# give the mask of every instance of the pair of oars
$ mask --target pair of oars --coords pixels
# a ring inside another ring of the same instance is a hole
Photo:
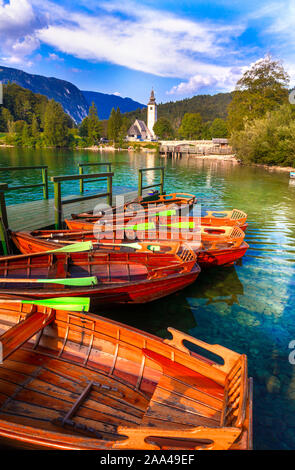
[[[58,284],[66,286],[75,287],[87,287],[97,285],[98,283],[97,277],[93,276],[89,276],[89,277],[71,278],[38,279],[22,278],[0,278],[0,283],[14,283],[33,284],[37,283],[44,284]],[[93,244],[90,240],[86,242],[81,242],[70,245],[54,250],[48,251],[43,254],[58,253],[74,253],[79,252],[88,251],[93,249]],[[141,249],[142,245],[135,243],[129,244],[122,244],[119,246],[126,246],[131,247],[135,249]],[[157,245],[150,245],[149,248],[152,251],[159,251],[161,246]]]

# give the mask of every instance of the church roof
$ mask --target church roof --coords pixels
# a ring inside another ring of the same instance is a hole
[[[144,138],[145,137],[151,134],[145,122],[141,120],[136,119],[135,121],[129,129],[127,133],[128,136],[135,136],[133,135],[140,136],[138,135],[143,136],[143,134],[145,134]]]

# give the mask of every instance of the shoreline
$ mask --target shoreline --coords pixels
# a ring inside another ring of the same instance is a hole
[[[255,163],[243,163],[241,160],[237,159],[235,154],[223,155],[216,154],[208,155],[196,155],[190,154],[188,158],[192,158],[205,160],[209,160],[226,161],[239,164],[242,166],[250,166],[263,168],[269,171],[295,172],[295,167],[286,167],[282,166],[270,165]],[[155,153],[158,151],[155,149],[151,149],[143,147],[139,149],[130,149],[116,148],[113,146],[93,146],[89,147],[77,147],[72,149],[66,148],[68,150],[86,150],[96,152],[107,152],[111,151],[114,152],[119,151],[134,152],[151,153]],[[0,148],[23,148],[8,144],[0,143]],[[161,158],[165,158],[165,156],[160,154]],[[44,147],[44,149],[49,148],[53,148],[51,147]]]

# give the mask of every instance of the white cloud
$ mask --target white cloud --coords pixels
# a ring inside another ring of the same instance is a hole
[[[63,62],[64,60],[63,58],[54,53],[49,53],[48,59],[54,61],[59,61]]]
[[[8,3],[4,3],[4,1],[0,0],[0,44],[2,56],[2,60],[10,64],[18,64],[23,62],[27,56],[39,47],[39,42],[34,33],[34,29],[37,25],[36,18],[32,7],[28,0],[12,0]]]
[[[115,93],[111,93],[116,96],[121,96],[121,93],[119,92],[113,92]]]
[[[100,2],[91,0],[80,0],[69,9],[48,0],[10,0],[9,4],[0,0],[0,47],[2,59],[11,64],[23,63],[43,43],[52,47],[54,51],[47,58],[51,60],[64,60],[57,54],[60,52],[93,62],[107,62],[139,71],[164,77],[177,78],[181,82],[166,93],[173,95],[190,95],[207,86],[221,91],[233,89],[236,82],[243,72],[243,65],[248,65],[247,50],[242,61],[243,50],[236,51],[235,40],[246,29],[249,18],[271,18],[271,23],[264,32],[268,34],[283,34],[287,31],[295,40],[295,27],[291,32],[295,10],[295,0],[286,0],[287,10],[279,11],[277,3],[269,4],[231,25],[227,20],[212,21],[196,20],[177,15],[170,11],[163,11],[133,0]],[[77,11],[80,2],[88,9]],[[294,70],[291,59],[288,64]]]
[[[178,17],[172,13],[160,11],[130,2],[120,3],[109,2],[100,6],[101,11],[92,15],[74,12],[64,11],[60,6],[54,20],[49,22],[47,28],[42,28],[37,32],[39,40],[65,53],[73,55],[79,58],[94,61],[105,61],[130,68],[139,71],[153,74],[164,77],[188,78],[199,73],[200,65],[207,65],[206,61],[232,53],[230,44],[232,37],[241,33],[243,26],[223,26],[207,22],[200,22]],[[52,4],[43,2],[43,6],[52,12]]]

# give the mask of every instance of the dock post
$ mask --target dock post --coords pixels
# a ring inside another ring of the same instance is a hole
[[[42,168],[42,174],[43,188],[43,197],[44,199],[48,199],[48,168]]]
[[[161,175],[160,192],[161,190],[160,194],[162,195],[164,191],[164,170],[165,172],[164,168],[161,168]]]
[[[61,183],[59,182],[54,182],[54,202],[55,222],[55,229],[57,230],[61,229],[62,223],[62,211],[61,192]]]
[[[83,194],[84,190],[84,183],[83,179],[80,179],[80,193]],[[83,170],[83,166],[79,166],[79,174],[82,175],[83,175],[84,171]]]
[[[139,169],[139,173],[138,188],[138,197],[141,197],[142,195],[142,173],[141,169]]]
[[[107,186],[108,198],[107,196],[108,201],[108,205],[111,206],[112,206],[112,176],[108,176],[107,181]]]
[[[7,210],[6,209],[5,195],[4,193],[8,188],[8,184],[4,183],[0,183],[0,219],[1,217],[0,224],[0,238],[3,250],[4,255],[6,255],[10,253],[9,241],[8,239],[7,232],[9,227],[8,226]]]

